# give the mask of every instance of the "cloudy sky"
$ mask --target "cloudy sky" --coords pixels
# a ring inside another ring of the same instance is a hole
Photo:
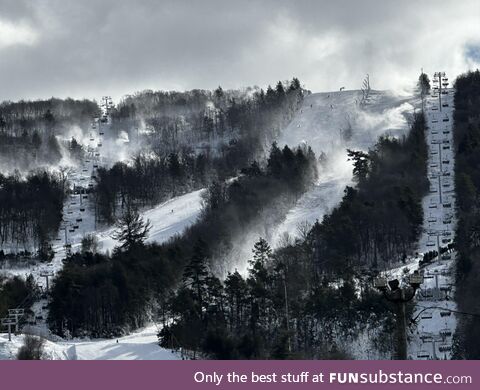
[[[312,91],[336,90],[343,85],[348,89],[358,89],[366,72],[370,74],[372,87],[376,89],[403,89],[411,85],[422,67],[428,73],[443,69],[453,76],[466,70],[480,67],[480,1],[476,0],[365,0],[361,1],[347,0],[323,1],[283,0],[197,0],[0,0],[0,100],[59,96],[95,98],[108,93],[116,98],[142,89],[171,89],[214,88],[219,85],[228,88],[256,85],[262,86],[296,76]]]

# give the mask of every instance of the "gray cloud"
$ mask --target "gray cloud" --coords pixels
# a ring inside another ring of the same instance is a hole
[[[276,80],[297,76],[311,89],[316,91],[336,89],[340,86],[358,88],[365,73],[370,73],[373,87],[380,89],[408,87],[417,76],[422,66],[428,73],[439,69],[455,74],[478,66],[479,58],[473,54],[480,43],[480,4],[477,0],[449,1],[444,0],[404,1],[375,0],[299,1],[274,0],[242,1],[211,0],[205,1],[99,0],[0,0],[0,100],[56,96],[91,97],[110,94],[116,97],[146,88],[161,89],[213,88],[220,84],[228,88],[255,84],[263,86]]]

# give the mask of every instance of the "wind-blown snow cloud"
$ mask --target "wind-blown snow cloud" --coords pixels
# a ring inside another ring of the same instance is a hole
[[[389,0],[338,1],[288,0],[238,1],[216,0],[193,1],[163,0],[84,1],[66,0],[0,0],[0,100],[57,96],[94,97],[107,93],[117,97],[145,88],[160,89],[214,88],[219,84],[228,88],[255,84],[263,86],[276,80],[297,76],[313,91],[359,88],[365,74],[370,73],[372,87],[378,89],[399,89],[409,87],[422,68],[428,72],[443,70],[454,75],[479,66],[478,48],[480,44],[480,3],[476,0],[414,0],[401,2]]]

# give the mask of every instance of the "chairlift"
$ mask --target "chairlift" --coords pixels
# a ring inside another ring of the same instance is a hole
[[[443,122],[449,122],[449,118],[448,117],[444,117],[446,118],[443,118]]]
[[[417,358],[420,359],[430,359],[430,355],[427,351],[421,350],[423,351],[417,351]]]
[[[431,209],[436,209],[437,208],[437,204],[430,204],[429,207]]]
[[[452,349],[451,345],[445,344],[443,344],[439,346],[439,351],[442,352],[450,352]]]
[[[444,203],[443,206],[445,208],[451,208],[452,207],[451,203]]]
[[[438,119],[432,119],[432,123],[438,123]]]
[[[428,247],[432,247],[436,245],[436,243],[432,241],[430,241],[426,243],[427,248]]]
[[[104,132],[99,132],[99,135],[104,135]]]
[[[438,107],[437,106],[433,106],[432,109],[433,111],[437,111],[438,109]]]
[[[424,343],[433,341],[432,340],[432,336],[425,334],[419,336],[420,340]]]
[[[78,223],[82,222],[82,218],[77,218],[76,221]]]
[[[452,334],[452,330],[451,332],[450,328],[444,328],[440,330],[440,336],[445,337],[450,337]]]
[[[421,314],[421,319],[432,319],[433,317],[433,313],[429,311],[425,311],[425,312]]]
[[[440,314],[441,317],[447,317],[451,316],[452,312],[450,311],[441,311]]]
[[[442,163],[445,164],[449,164],[450,162],[450,160],[443,160]]]
[[[442,107],[449,107],[449,104],[447,103],[442,103]]]
[[[84,212],[85,210],[85,208],[80,208],[80,212]]]
[[[447,135],[450,134],[450,131],[448,130],[444,130],[443,133],[443,134]]]
[[[443,146],[443,150],[450,150],[450,146]]]

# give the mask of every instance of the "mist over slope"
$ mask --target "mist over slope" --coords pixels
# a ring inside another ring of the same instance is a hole
[[[353,165],[348,160],[347,149],[366,150],[374,145],[380,136],[402,137],[408,132],[409,124],[415,109],[420,103],[419,98],[411,95],[400,95],[390,91],[371,91],[367,100],[362,102],[362,90],[343,91],[314,93],[306,96],[301,107],[296,113],[289,125],[283,130],[276,141],[279,147],[301,145],[311,147],[318,158],[318,181],[304,194],[298,200],[295,206],[288,211],[280,224],[271,223],[275,218],[259,221],[249,234],[238,239],[229,255],[229,264],[241,272],[246,272],[247,262],[251,257],[251,249],[259,236],[264,237],[275,247],[302,236],[315,221],[319,220],[340,202],[346,186],[352,184],[352,173]]]
[[[345,186],[351,184],[353,165],[348,161],[347,148],[365,150],[374,145],[380,135],[400,137],[406,134],[410,118],[415,106],[419,103],[418,98],[410,96],[400,96],[390,91],[372,91],[368,103],[360,105],[362,95],[361,91],[341,91],[343,92],[317,93],[307,97],[302,108],[282,134],[278,141],[279,145],[305,143],[312,147],[317,156],[325,155],[319,167],[319,177],[317,183],[297,203],[296,207],[290,210],[284,222],[271,237],[272,244],[278,244],[280,239],[284,238],[286,233],[293,236],[299,236],[298,227],[305,223],[312,224],[338,203],[342,196]]]

